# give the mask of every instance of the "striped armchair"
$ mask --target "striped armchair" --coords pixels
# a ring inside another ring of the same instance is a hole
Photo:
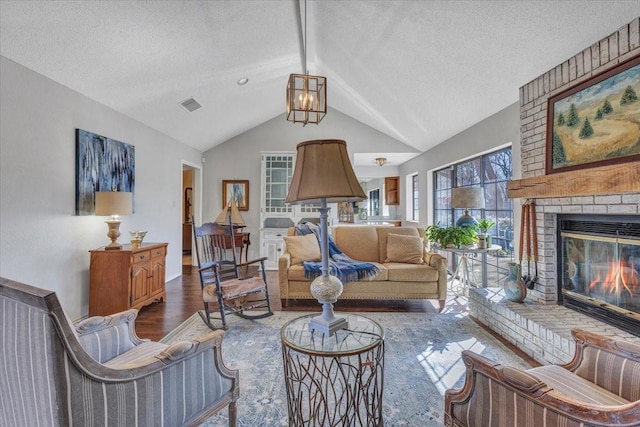
[[[73,325],[62,310],[55,293],[5,279],[0,277],[0,426],[165,426],[198,425],[213,414],[228,406],[230,426],[235,426],[238,392],[238,371],[226,369],[221,359],[220,349],[223,331],[216,331],[191,342],[180,342],[170,345],[139,339],[133,330],[137,311],[131,310],[105,317],[93,317]]]
[[[472,352],[463,351],[463,359],[467,368],[465,384],[461,389],[447,391],[445,395],[445,425],[470,427],[515,426],[575,427],[590,426],[640,426],[640,345],[610,339],[576,328],[572,332],[576,345],[576,351],[572,361],[565,365],[547,365],[524,371],[502,366]]]

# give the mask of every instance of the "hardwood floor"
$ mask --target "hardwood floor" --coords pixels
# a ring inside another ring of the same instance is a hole
[[[139,337],[146,338],[156,341],[161,339],[197,311],[203,309],[200,283],[197,268],[184,264],[181,276],[166,283],[167,301],[160,303],[154,303],[141,309],[136,320],[136,331]],[[412,312],[437,313],[437,301],[423,300],[341,300],[335,305],[340,311],[361,312],[365,311]],[[267,278],[272,310],[278,311],[282,310],[279,294],[277,271],[268,271]],[[290,311],[321,311],[320,305],[315,300],[301,300],[299,301],[290,301],[285,310]],[[483,325],[478,324],[485,329],[532,366],[539,366],[539,363]],[[458,297],[456,310],[466,311],[466,300]],[[447,304],[452,304],[450,299]],[[259,273],[255,271],[250,274]]]
[[[167,301],[146,306],[141,309],[136,320],[136,332],[142,338],[148,338],[154,340],[159,340],[197,311],[203,308],[200,284],[196,266],[183,265],[182,276],[168,282],[165,286],[167,294]],[[426,312],[437,312],[436,306],[437,302],[425,300],[399,300],[395,301],[381,300],[342,300],[337,303],[336,307],[343,311],[361,312],[366,311]],[[281,311],[282,307],[279,295],[277,271],[267,271],[267,279],[272,310]],[[285,311],[321,311],[321,307],[316,300],[301,300],[299,301],[289,301]],[[257,270],[250,273],[258,274]]]

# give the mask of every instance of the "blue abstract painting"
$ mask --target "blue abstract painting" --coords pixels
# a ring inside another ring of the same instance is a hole
[[[124,191],[134,193],[135,175],[135,146],[80,129],[76,129],[76,215],[94,215],[94,195],[96,191]]]

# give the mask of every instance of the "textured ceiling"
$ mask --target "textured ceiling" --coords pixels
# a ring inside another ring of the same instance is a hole
[[[302,72],[296,0],[266,1],[0,1],[0,54],[195,148],[204,151],[270,119],[284,113],[284,94],[289,73]],[[518,88],[639,16],[640,1],[352,1],[309,0],[307,16],[308,72],[328,76],[328,105],[422,152],[518,100]],[[204,107],[189,114],[178,103],[193,96]],[[250,80],[243,87],[236,83],[243,76]]]

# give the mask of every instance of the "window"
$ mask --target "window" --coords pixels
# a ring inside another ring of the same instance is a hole
[[[369,204],[368,215],[371,216],[379,216],[380,214],[380,202],[379,204],[380,193],[379,189],[377,189],[369,191]]]
[[[433,175],[434,189],[434,202],[433,213],[434,223],[443,226],[450,226],[464,213],[462,209],[452,209],[450,201],[452,187],[479,186],[484,187],[485,197],[485,209],[470,210],[470,215],[477,219],[482,217],[493,220],[495,224],[487,233],[492,236],[492,243],[501,246],[503,251],[487,256],[487,269],[490,273],[487,281],[487,271],[483,272],[483,282],[491,286],[497,285],[497,280],[507,273],[506,262],[513,260],[513,208],[512,201],[507,196],[507,182],[512,178],[512,155],[511,148],[506,148],[434,171]],[[473,261],[474,269],[480,269],[480,263]]]
[[[419,221],[419,203],[418,174],[411,175],[412,203],[412,210],[411,219],[416,222]]]

